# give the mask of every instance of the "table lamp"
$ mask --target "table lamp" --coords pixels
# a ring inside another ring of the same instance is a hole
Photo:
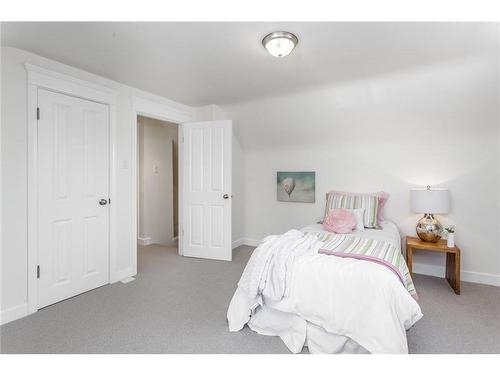
[[[443,227],[434,216],[434,214],[444,214],[448,213],[450,204],[449,199],[449,191],[445,188],[432,188],[429,185],[425,188],[414,188],[410,190],[412,211],[423,214],[425,215],[418,222],[416,228],[417,235],[422,241],[429,242],[436,242],[441,238]]]

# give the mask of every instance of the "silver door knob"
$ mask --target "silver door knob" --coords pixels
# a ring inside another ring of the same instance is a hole
[[[228,194],[224,194],[223,197],[223,199],[228,199],[229,197],[229,195]]]
[[[101,205],[105,205],[109,202],[105,199],[100,199],[99,204]]]

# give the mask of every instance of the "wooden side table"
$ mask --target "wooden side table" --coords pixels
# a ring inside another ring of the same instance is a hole
[[[410,274],[413,276],[412,270],[413,262],[413,250],[421,250],[446,253],[446,279],[456,294],[460,295],[460,256],[461,252],[459,248],[456,246],[452,248],[447,247],[447,243],[446,240],[441,240],[436,243],[425,242],[416,237],[406,236],[406,245],[407,263]]]

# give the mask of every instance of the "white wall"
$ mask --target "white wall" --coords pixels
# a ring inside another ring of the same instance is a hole
[[[133,220],[132,215],[132,208],[135,203],[132,197],[132,186],[136,183],[132,178],[131,167],[132,153],[132,126],[136,127],[136,120],[132,106],[132,97],[137,96],[168,105],[194,117],[195,109],[130,87],[129,87],[21,50],[2,46],[1,66],[2,82],[1,144],[2,158],[2,211],[1,288],[2,292],[1,309],[3,321],[17,318],[26,314],[27,292],[27,76],[24,66],[26,62],[112,88],[119,93],[117,107],[117,174],[116,179],[117,195],[113,201],[117,208],[116,226],[117,271],[122,278],[133,275],[135,271],[132,266],[132,260],[135,250],[136,239],[132,237]]]
[[[419,217],[410,211],[409,188],[416,186],[444,186],[450,188],[452,199],[452,211],[440,220],[457,226],[456,242],[462,249],[463,279],[500,285],[499,156],[499,88],[498,49],[489,55],[477,56],[435,65],[422,66],[411,70],[323,87],[301,92],[222,106],[227,116],[235,121],[244,151],[244,236],[251,242],[272,233],[280,233],[291,228],[299,228],[321,217],[325,201],[324,194],[331,189],[364,192],[384,190],[391,194],[386,210],[386,217],[396,222],[403,235],[415,235],[414,227]],[[276,170],[316,171],[316,204],[276,202]],[[437,254],[415,254],[415,270],[432,274],[442,274],[443,258]]]
[[[174,218],[175,214],[174,205],[174,160],[173,155],[174,145],[178,140],[178,125],[144,117],[138,116],[139,134],[139,165],[140,171],[139,176],[139,237],[146,239],[151,243],[169,246],[175,246],[174,235]]]

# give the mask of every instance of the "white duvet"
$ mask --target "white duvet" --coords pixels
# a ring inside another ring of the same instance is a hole
[[[366,261],[316,253],[320,246],[311,236],[301,239],[301,232],[291,231],[282,236],[270,236],[255,251],[246,267],[229,307],[227,315],[230,331],[238,331],[246,324],[259,333],[280,336],[292,352],[299,352],[306,343],[312,352],[331,352],[328,347],[335,347],[334,352],[353,344],[351,340],[372,353],[408,353],[406,330],[422,317],[419,305],[410,295],[394,273],[382,265]],[[393,224],[389,223],[381,230],[368,230],[355,234],[366,236],[381,236],[399,247],[399,236]],[[303,230],[321,230],[320,226],[312,225]]]

